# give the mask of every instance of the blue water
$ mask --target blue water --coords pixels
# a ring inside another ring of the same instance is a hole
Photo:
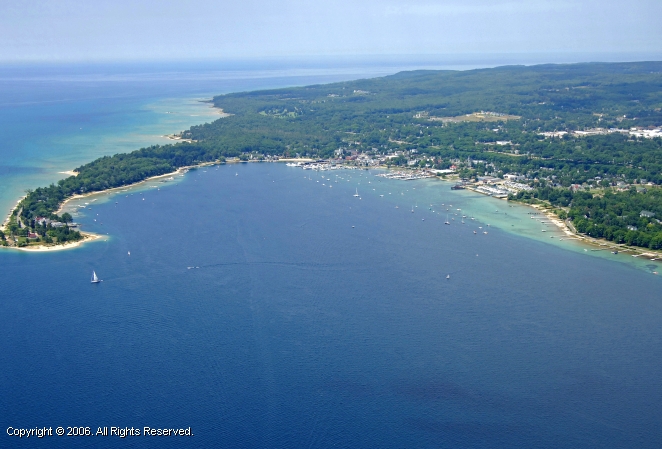
[[[269,63],[168,64],[42,65],[0,65],[0,215],[1,222],[25,190],[55,182],[65,176],[62,172],[75,168],[100,156],[132,151],[145,146],[169,143],[163,135],[176,133],[197,124],[213,121],[218,118],[208,104],[199,102],[215,95],[231,92],[330,82],[389,74],[408,67],[379,64],[346,64],[338,66],[318,64],[297,65]]]
[[[195,170],[173,182],[153,184],[112,196],[102,195],[75,220],[106,238],[73,250],[53,253],[0,252],[0,447],[202,447],[493,448],[660,447],[662,410],[662,280],[631,257],[589,252],[555,243],[520,208],[467,192],[453,192],[445,182],[397,182],[357,171],[313,173],[279,164],[254,163]],[[163,142],[163,135],[215,117],[199,99],[223,92],[345,79],[388,71],[383,67],[293,69],[285,67],[175,68],[105,67],[6,67],[0,70],[0,208],[9,208],[25,188],[55,181],[66,171],[97,156]],[[194,437],[53,437],[23,440],[6,435],[6,427],[107,427],[191,427]],[[449,203],[477,219],[461,225],[451,209],[452,226],[443,225]],[[104,279],[98,286],[88,283],[93,269]]]
[[[662,307],[659,278],[623,264],[585,256],[491,227],[488,235],[471,232],[486,223],[444,226],[445,218],[419,207],[414,213],[384,193],[402,187],[402,182],[372,179],[365,173],[343,171],[337,184],[299,169],[266,163],[232,165],[193,171],[176,182],[108,197],[75,219],[108,238],[71,251],[45,254],[3,252],[0,263],[4,281],[0,315],[2,346],[0,353],[0,423],[4,426],[112,426],[191,427],[195,436],[186,440],[133,437],[120,442],[125,447],[336,447],[443,447],[658,448],[661,444]],[[120,444],[118,437],[53,438],[22,442],[3,435],[3,445],[38,447],[91,447]],[[446,187],[437,190],[437,204],[460,198]],[[351,195],[369,179],[377,186],[357,199]],[[104,281],[98,286],[88,283],[93,268]]]

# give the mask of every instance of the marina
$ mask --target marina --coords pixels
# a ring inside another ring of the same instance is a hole
[[[53,256],[4,252],[2,272],[23,282],[7,284],[2,328],[27,308],[31,315],[21,320],[31,338],[10,331],[5,339],[3,372],[17,385],[3,399],[23,414],[40,405],[54,421],[91,412],[84,392],[96,385],[110,393],[91,418],[112,421],[148,413],[164,423],[186,417],[203,447],[242,446],[255,432],[236,425],[218,437],[218,413],[232,422],[250,421],[253,427],[273,429],[268,446],[299,447],[315,428],[330,443],[360,442],[362,447],[439,447],[445,440],[416,426],[384,428],[383,421],[427,420],[432,412],[485,425],[484,410],[494,409],[500,426],[512,419],[525,424],[539,441],[546,428],[560,428],[586,448],[597,440],[609,446],[596,416],[638,429],[654,429],[660,415],[645,407],[652,390],[656,396],[661,372],[648,347],[662,337],[657,319],[662,313],[655,299],[660,279],[646,271],[647,259],[573,249],[574,242],[546,243],[539,237],[541,225],[553,229],[542,213],[529,220],[531,209],[520,205],[507,208],[469,190],[451,191],[446,183],[375,178],[363,170],[325,177],[335,188],[322,187],[322,173],[298,172],[279,164],[241,164],[191,171],[177,182],[116,193],[116,199],[92,202],[93,210],[80,208],[75,220],[92,231],[111,230],[114,238]],[[71,361],[75,375],[67,376],[68,397],[45,395],[33,385],[51,385],[61,355]],[[27,280],[35,256],[46,269],[41,276],[52,287],[45,292]],[[579,400],[568,419],[548,416],[550,404],[564,411],[568,401]],[[609,382],[592,380],[590,392],[567,387],[599,376],[603,369],[610,373]],[[176,233],[194,215],[197,221],[194,238],[179,238]],[[498,437],[515,447],[529,433],[509,430]],[[457,438],[470,442],[493,441],[472,429]],[[632,398],[632,387],[638,395],[623,412],[615,411],[611,401]],[[585,360],[607,350],[611,356],[597,367]],[[103,272],[103,282],[90,286],[89,274]],[[60,348],[60,355],[42,351],[47,342]],[[605,283],[587,285],[586,279],[599,278]],[[458,227],[463,216],[476,218]],[[38,359],[41,370],[29,369]],[[417,368],[423,362],[429,375]],[[528,398],[523,411],[520,397]]]
[[[409,170],[405,171],[395,170],[391,170],[386,173],[382,173],[377,175],[376,176],[388,179],[410,181],[436,177],[436,175],[428,171],[422,170]]]

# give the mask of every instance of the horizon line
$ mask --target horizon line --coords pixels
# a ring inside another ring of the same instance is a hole
[[[192,63],[205,64],[235,63],[235,64],[260,62],[267,63],[305,63],[324,62],[372,64],[378,62],[407,63],[435,63],[456,64],[482,62],[497,63],[497,60],[502,60],[501,64],[525,64],[523,65],[566,63],[633,62],[651,62],[662,61],[662,51],[651,52],[647,51],[636,52],[610,51],[547,51],[545,52],[504,52],[500,53],[490,52],[486,53],[476,52],[452,53],[422,53],[418,54],[404,53],[389,54],[385,53],[321,54],[258,55],[252,56],[152,58],[129,57],[125,58],[42,58],[0,59],[0,65],[8,66],[35,65],[92,65],[125,64],[139,65]],[[534,58],[527,63],[523,60]]]

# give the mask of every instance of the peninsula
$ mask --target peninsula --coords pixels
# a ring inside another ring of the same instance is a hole
[[[488,195],[544,206],[571,229],[591,237],[649,249],[662,249],[662,88],[662,62],[520,66],[463,71],[412,71],[379,78],[322,85],[230,94],[213,97],[213,106],[228,113],[221,119],[177,133],[172,144],[148,147],[126,154],[103,157],[75,169],[76,176],[70,176],[50,186],[28,191],[9,217],[0,236],[3,246],[53,245],[82,240],[83,236],[67,214],[57,214],[62,203],[73,196],[126,186],[188,166],[229,161],[271,161],[289,158],[323,159],[339,164],[421,170],[424,176],[454,177],[460,188],[468,186]]]

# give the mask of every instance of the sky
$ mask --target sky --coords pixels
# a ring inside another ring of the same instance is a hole
[[[633,53],[662,55],[662,0],[282,0],[278,1],[258,0],[18,0],[4,2],[0,20],[0,61],[110,61],[212,59],[361,55],[442,55],[509,53]]]

